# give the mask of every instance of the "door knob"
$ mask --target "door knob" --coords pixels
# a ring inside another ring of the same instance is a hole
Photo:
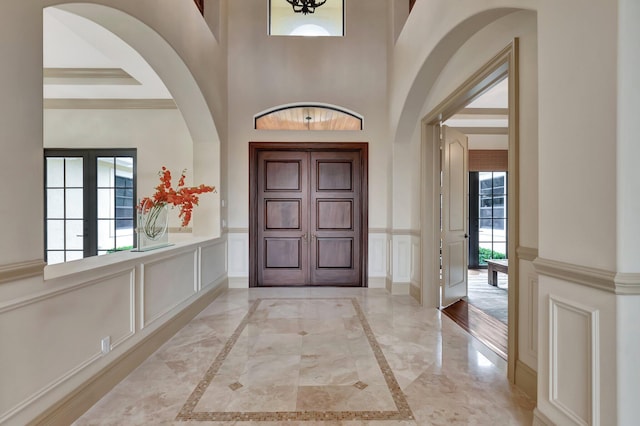
[[[464,236],[465,240],[466,239],[468,238],[468,234],[465,233]]]

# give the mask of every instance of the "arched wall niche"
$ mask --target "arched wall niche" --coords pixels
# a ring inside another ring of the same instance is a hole
[[[112,32],[139,53],[157,74],[171,94],[184,119],[193,143],[193,170],[189,171],[193,178],[194,183],[205,183],[221,187],[221,143],[220,132],[225,130],[217,127],[214,118],[223,123],[226,117],[214,117],[213,111],[221,110],[223,95],[218,93],[219,89],[209,81],[200,85],[183,58],[191,56],[186,52],[179,52],[169,42],[174,35],[161,33],[144,20],[143,7],[136,7],[115,9],[113,0],[108,6],[94,2],[68,2],[44,1],[44,7],[53,6],[88,19]],[[220,236],[220,221],[219,190],[217,194],[202,198],[192,223],[194,235],[211,236]],[[185,2],[185,6],[173,5],[186,13],[192,13],[197,16],[189,18],[202,21],[202,31],[207,31],[212,48],[217,43],[196,8],[190,3]]]

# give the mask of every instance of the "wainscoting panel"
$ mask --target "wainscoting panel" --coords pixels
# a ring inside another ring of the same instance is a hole
[[[538,337],[538,278],[533,265],[532,261],[520,259],[518,272],[519,276],[519,295],[518,308],[519,312],[518,331],[519,338],[518,347],[518,354],[521,361],[533,370],[537,370],[538,345],[537,341]]]
[[[191,250],[168,258],[160,259],[143,265],[143,270],[141,306],[141,323],[143,329],[183,302],[197,292],[198,285],[197,280],[197,250]]]
[[[369,278],[387,278],[387,233],[371,233],[370,231],[368,238],[368,258],[369,262],[368,269],[368,274]]]
[[[226,245],[224,240],[220,240],[210,245],[202,246],[200,252],[201,275],[200,280],[202,289],[205,289],[217,282],[225,275],[227,262],[226,253]]]
[[[393,283],[409,283],[411,280],[412,250],[411,235],[393,235]]]
[[[0,306],[0,379],[13,386],[0,387],[0,423],[72,377],[77,373],[101,358],[101,338],[110,337],[110,349],[118,347],[135,333],[134,299],[135,291],[135,271],[130,269],[107,277],[29,300],[25,300]]]
[[[237,232],[229,232],[227,236],[228,244],[228,277],[239,277],[246,278],[249,274],[249,248],[248,229],[247,231]]]
[[[178,243],[174,246],[142,253],[124,252],[108,256],[101,256],[54,266],[47,277],[19,281],[19,285],[28,285],[30,290],[18,292],[5,292],[0,300],[0,380],[12,384],[0,388],[0,424],[18,425],[37,424],[69,424],[103,395],[227,288],[226,265],[226,240],[220,238]],[[108,336],[110,341],[107,353],[102,352],[101,341]],[[205,289],[201,289],[199,277],[206,280]],[[15,284],[10,282],[3,284],[5,289]]]
[[[420,260],[421,256],[420,247],[420,236],[416,235],[412,235],[411,240],[411,252],[412,256],[411,273],[411,283],[410,294],[419,302],[421,302],[421,285],[420,281],[421,277],[421,264]]]
[[[549,354],[550,378],[549,389],[550,403],[574,422],[581,425],[599,425],[599,314],[598,310],[552,295],[549,299]]]

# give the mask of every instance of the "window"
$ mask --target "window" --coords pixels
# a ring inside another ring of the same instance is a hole
[[[133,187],[133,179],[128,177],[115,175],[115,198],[114,202],[115,208],[115,226],[116,230],[123,229],[128,229],[132,226],[130,222],[133,215],[134,206]]]
[[[269,0],[269,34],[275,36],[344,36],[344,0],[317,0],[313,3],[306,0]]]
[[[337,107],[325,105],[303,104],[305,105],[298,105],[278,107],[262,113],[254,117],[254,128],[257,130],[307,130],[330,131],[354,131],[363,129],[363,119],[356,114]]]
[[[486,259],[507,259],[507,172],[470,172],[469,199],[470,222],[469,267],[486,266]]]
[[[46,149],[45,155],[45,259],[50,265],[131,248],[134,246],[135,212],[135,173],[136,149],[119,150],[99,149],[84,150],[64,149]]]

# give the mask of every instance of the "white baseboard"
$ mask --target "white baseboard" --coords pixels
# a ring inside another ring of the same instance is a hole
[[[368,288],[382,288],[382,289],[386,288],[386,277],[373,277],[369,276],[368,279]]]
[[[409,290],[409,294],[419,303],[422,303],[421,298],[421,290],[418,284],[416,283],[411,283]]]
[[[405,282],[400,283],[398,282],[393,282],[392,285],[391,295],[409,295],[410,291],[411,283]]]
[[[527,365],[522,362],[521,360],[516,361],[515,378],[515,385],[524,391],[529,397],[535,401],[537,398],[537,372]]]
[[[555,426],[555,423],[553,422],[536,407],[534,410],[533,415],[533,426]]]
[[[249,286],[248,277],[230,277],[228,278],[229,288],[236,289],[245,288],[249,288]]]

